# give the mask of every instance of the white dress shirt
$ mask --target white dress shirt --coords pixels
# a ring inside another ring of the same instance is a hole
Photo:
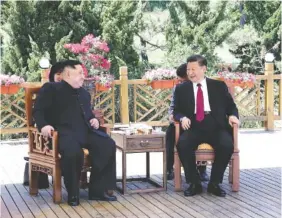
[[[207,88],[206,78],[205,78],[200,82],[203,93],[204,101],[204,111],[211,111],[209,101],[208,91]],[[199,83],[193,83],[194,94],[195,104],[195,109],[194,111],[196,115],[197,107],[197,93],[198,89],[197,84]]]

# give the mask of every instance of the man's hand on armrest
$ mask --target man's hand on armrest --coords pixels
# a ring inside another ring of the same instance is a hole
[[[240,123],[239,119],[235,116],[234,115],[230,115],[232,116],[229,116],[229,120],[228,118],[230,126],[234,126],[232,125],[235,124],[239,125]]]
[[[52,137],[51,132],[55,130],[54,129],[51,125],[48,125],[44,126],[41,130],[42,135],[45,137],[51,137],[51,135]]]
[[[172,123],[175,121],[172,113],[171,115],[170,113],[169,118],[169,122]]]
[[[182,117],[180,120],[182,128],[185,130],[188,130],[189,129],[191,124],[191,120],[190,119],[186,117]]]
[[[89,121],[90,123],[90,124],[94,129],[98,129],[99,127],[99,123],[98,119],[94,118],[93,118]]]

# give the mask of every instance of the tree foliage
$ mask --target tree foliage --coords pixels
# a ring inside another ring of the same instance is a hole
[[[3,17],[2,23],[3,25],[3,41],[2,71],[7,72],[11,72],[25,77],[38,78],[39,66],[35,63],[43,56],[49,56],[52,64],[61,59],[72,57],[70,53],[66,52],[62,47],[64,43],[71,42],[80,42],[83,36],[92,32],[95,36],[100,36],[107,40],[110,46],[111,52],[110,57],[112,60],[112,71],[117,72],[118,66],[115,56],[121,59],[130,66],[135,66],[138,62],[138,56],[132,47],[134,34],[138,30],[138,26],[141,20],[138,10],[138,2],[94,1],[8,1],[3,3],[2,11]],[[31,76],[33,73],[38,75]]]
[[[263,69],[264,57],[267,52],[271,52],[275,54],[275,59],[279,64],[275,64],[278,69],[280,65],[281,57],[281,2],[277,0],[275,1],[246,1],[243,3],[241,2],[242,7],[242,12],[246,17],[243,28],[251,29],[253,28],[255,30],[258,37],[254,40],[248,40],[248,36],[243,41],[236,40],[237,36],[233,35],[229,41],[232,46],[231,52],[237,57],[241,59],[240,63],[238,67],[239,70],[246,70],[250,72],[257,73],[262,73]],[[248,34],[247,32],[243,32],[244,34]]]
[[[166,35],[168,46],[169,58],[178,56],[178,63],[175,60],[171,63],[178,64],[184,61],[189,55],[197,53],[202,54],[208,59],[210,67],[213,67],[218,60],[215,51],[216,47],[221,45],[228,36],[239,26],[239,22],[234,22],[239,15],[233,8],[228,6],[228,2],[224,1],[218,2],[215,8],[211,8],[210,2],[204,1],[189,2],[185,1],[174,1],[169,4],[170,22],[166,30]]]

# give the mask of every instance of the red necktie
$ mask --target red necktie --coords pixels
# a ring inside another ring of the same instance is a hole
[[[197,92],[196,109],[196,120],[200,122],[204,119],[204,101],[203,92],[201,88],[201,84],[197,84],[198,88]]]

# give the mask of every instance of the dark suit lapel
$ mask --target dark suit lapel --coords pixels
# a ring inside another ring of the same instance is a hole
[[[210,104],[211,111],[214,111],[216,106],[216,92],[214,84],[211,79],[207,78],[206,77],[207,88],[209,100],[209,104]]]
[[[189,108],[190,106],[192,111],[194,114],[195,105],[195,101],[194,92],[193,83],[189,81],[188,82],[188,88],[187,92],[189,103],[188,101]]]

